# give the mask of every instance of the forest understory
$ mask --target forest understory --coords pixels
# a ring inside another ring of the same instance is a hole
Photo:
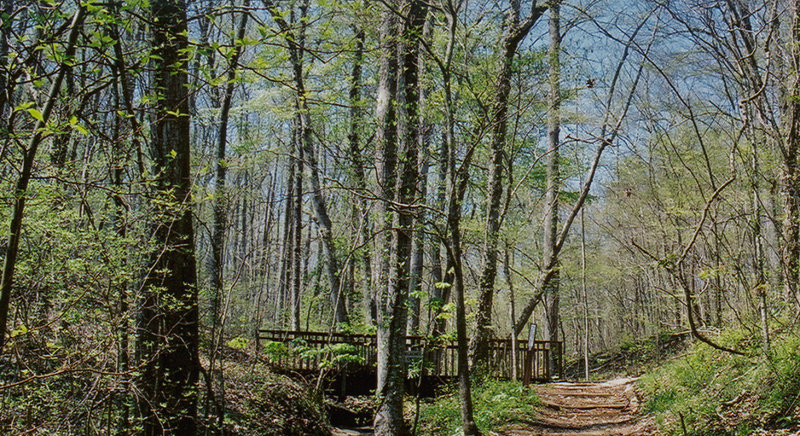
[[[590,432],[620,423],[631,433],[738,434],[797,431],[800,390],[800,0],[110,0],[1,0],[0,5],[0,363],[0,434],[329,434],[340,419],[382,435],[555,431],[577,409],[597,416],[572,422]],[[363,397],[347,399],[330,390],[331,380],[354,368],[361,370]],[[595,384],[521,386],[534,361],[540,381]],[[620,405],[607,422],[599,401]],[[427,373],[450,384],[422,386]]]

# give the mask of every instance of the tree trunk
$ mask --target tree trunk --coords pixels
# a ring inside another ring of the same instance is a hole
[[[559,222],[558,210],[560,177],[559,172],[560,112],[560,64],[559,60],[560,52],[560,11],[559,2],[553,2],[550,8],[549,30],[550,36],[549,59],[549,80],[550,84],[549,97],[551,104],[548,113],[548,149],[546,178],[547,184],[545,199],[543,254],[544,264],[553,264],[555,269],[552,277],[545,288],[545,314],[546,320],[543,327],[544,340],[553,341],[559,340],[558,328],[559,324],[559,297],[560,279],[558,255],[555,248]]]
[[[366,197],[367,193],[366,178],[364,167],[364,159],[361,148],[359,136],[362,120],[361,98],[362,80],[362,69],[364,50],[365,33],[363,29],[355,28],[356,44],[351,77],[351,85],[349,93],[350,111],[350,131],[348,136],[352,175],[355,187],[358,193],[354,203],[355,214],[360,222],[354,223],[362,229],[359,240],[362,245],[362,253],[361,260],[364,270],[364,284],[362,290],[365,318],[370,326],[375,323],[377,309],[372,280],[371,255],[372,226],[369,214],[369,208]]]
[[[125,160],[127,156],[120,150],[115,148],[112,155],[113,160],[109,169],[111,181],[116,191],[112,196],[114,204],[114,227],[117,234],[120,238],[126,238],[128,231],[127,214],[128,208],[122,196]],[[129,343],[129,302],[128,293],[130,282],[126,279],[119,285],[118,308],[119,314],[117,332],[118,347],[117,358],[117,371],[121,373],[127,372],[130,366]],[[114,102],[119,111],[114,120],[114,133],[113,138],[120,144],[124,144],[122,124],[126,121],[120,115],[125,109],[120,100],[120,91],[121,75],[125,73],[123,68],[119,68],[119,63],[115,62],[112,67],[114,76],[113,83]],[[130,387],[129,382],[126,380],[122,382],[121,391],[116,395],[115,406],[119,413],[115,430],[119,433],[124,433],[130,426],[130,406],[129,397]],[[124,268],[129,265],[127,257],[123,257],[120,265]],[[123,59],[117,59],[122,63]]]
[[[582,346],[583,350],[584,378],[587,382],[589,379],[589,338],[590,334],[589,327],[589,308],[588,295],[586,281],[586,252],[585,225],[584,208],[580,211],[581,245],[581,290],[583,325],[583,342]]]
[[[383,15],[380,36],[381,53],[378,82],[376,113],[377,124],[375,137],[379,153],[376,164],[378,173],[381,198],[379,205],[378,223],[380,231],[380,240],[376,255],[377,259],[376,286],[378,290],[377,348],[377,380],[376,395],[382,396],[388,370],[389,346],[388,341],[389,337],[387,303],[389,285],[389,267],[392,239],[393,210],[390,203],[394,200],[397,158],[395,125],[396,121],[397,68],[397,42],[395,38],[397,31],[397,18],[391,10],[384,10]],[[396,1],[392,0],[391,5],[396,8]]]
[[[215,371],[216,355],[224,336],[220,317],[220,305],[224,291],[224,261],[225,236],[227,225],[228,201],[226,189],[227,166],[226,157],[227,136],[229,117],[239,60],[242,49],[241,42],[245,35],[248,13],[243,13],[240,19],[236,33],[233,39],[234,50],[229,61],[229,70],[221,104],[220,113],[219,129],[217,138],[215,182],[214,188],[213,223],[211,241],[211,253],[209,265],[209,272],[212,281],[211,324],[211,349],[209,355],[209,373],[213,375]],[[218,393],[214,395],[220,427],[224,418],[224,395],[222,395],[224,382],[221,382]],[[243,8],[248,8],[250,0],[244,0]],[[242,214],[243,220],[245,212],[243,207]],[[221,368],[220,379],[222,379]]]
[[[332,224],[328,211],[326,200],[323,196],[319,164],[313,148],[310,109],[307,102],[308,97],[305,85],[303,62],[305,47],[305,30],[309,1],[305,0],[299,5],[300,13],[299,25],[286,22],[272,0],[262,0],[283,33],[288,46],[293,75],[296,97],[295,103],[298,114],[300,133],[300,139],[307,164],[309,169],[312,192],[311,200],[323,246],[323,253],[325,257],[327,274],[330,288],[329,293],[333,310],[333,321],[337,325],[347,322],[347,314],[345,298],[341,291],[341,285],[338,256],[334,245]]]
[[[431,280],[433,283],[428,308],[430,321],[432,325],[430,329],[430,335],[435,336],[446,330],[445,320],[436,317],[442,306],[447,303],[445,296],[449,298],[449,292],[445,293],[443,288],[445,271],[443,270],[442,259],[441,242],[438,237],[431,241]],[[444,132],[440,146],[437,164],[437,181],[436,196],[434,202],[434,207],[437,213],[447,214],[446,207],[446,202],[448,179],[448,135]],[[434,223],[439,223],[439,220],[435,220]]]
[[[288,157],[289,165],[285,191],[286,192],[283,222],[284,223],[281,249],[280,268],[275,298],[274,319],[279,322],[281,326],[285,326],[285,319],[284,312],[286,309],[286,303],[289,298],[290,286],[293,263],[293,255],[294,227],[295,189],[296,157]]]
[[[419,334],[420,318],[420,303],[423,285],[424,254],[425,242],[427,239],[425,235],[425,212],[421,210],[418,214],[418,222],[413,244],[409,288],[409,301],[408,305],[409,309],[408,330],[409,334]],[[418,188],[419,196],[424,202],[427,195],[428,167],[427,158],[423,158],[418,183]],[[420,140],[419,146],[423,148],[427,142]],[[421,148],[420,153],[425,154]]]
[[[508,115],[508,101],[513,71],[513,61],[518,46],[544,11],[533,2],[530,15],[525,22],[520,23],[520,1],[515,0],[511,2],[512,9],[507,21],[496,85],[491,112],[492,136],[490,143],[490,152],[491,160],[489,169],[486,232],[483,253],[485,259],[479,283],[479,298],[475,324],[476,328],[470,344],[470,353],[473,364],[486,363],[490,333],[495,280],[497,273],[497,250],[500,228],[502,224],[501,201],[503,194],[503,170],[505,158],[507,121]]]
[[[265,292],[268,296],[271,285],[272,273],[274,264],[272,259],[273,247],[273,238],[272,234],[275,226],[275,209],[274,204],[276,195],[277,183],[277,167],[274,173],[268,173],[270,180],[268,194],[265,207],[261,249],[260,254],[261,255],[260,264],[261,282],[254,297],[251,320],[251,334],[254,338],[262,326],[264,297]]]
[[[138,325],[138,356],[143,368],[139,381],[140,399],[139,408],[144,434],[195,434],[197,427],[197,385],[199,370],[198,347],[198,300],[191,198],[190,125],[187,73],[188,50],[186,6],[183,0],[154,0],[151,5],[153,19],[153,86],[161,97],[156,104],[152,132],[152,145],[155,180],[155,197],[161,200],[153,206],[158,219],[152,240],[163,242],[164,247],[154,253],[153,265],[143,284],[143,294]]]
[[[765,254],[763,248],[761,218],[761,201],[759,195],[759,188],[758,179],[759,175],[758,152],[758,147],[753,147],[752,154],[752,179],[751,177],[752,189],[753,215],[752,221],[753,239],[755,251],[754,256],[755,277],[754,292],[758,299],[762,338],[762,346],[765,353],[769,352],[770,344],[768,318],[768,312],[766,292],[767,286],[766,278],[764,269],[765,263]]]
[[[406,373],[406,342],[407,304],[411,270],[411,254],[414,220],[417,214],[414,207],[417,200],[419,114],[418,62],[419,42],[428,7],[420,0],[408,0],[403,2],[402,9],[407,15],[407,22],[402,34],[409,38],[404,45],[402,56],[403,64],[402,74],[406,106],[405,133],[402,152],[399,157],[400,173],[396,191],[397,227],[394,231],[395,244],[392,258],[390,283],[384,305],[383,319],[379,326],[379,331],[385,329],[386,345],[378,350],[389,354],[382,359],[386,365],[385,376],[380,387],[381,402],[374,420],[375,435],[404,434],[405,430],[403,411],[403,401]],[[390,73],[394,77],[391,70],[382,68],[381,73]],[[384,38],[391,33],[383,33]]]
[[[291,246],[292,253],[289,257],[291,264],[291,306],[290,310],[291,328],[295,331],[299,331],[301,323],[302,288],[304,275],[304,270],[302,266],[303,256],[303,243],[302,238],[303,222],[303,173],[304,151],[300,143],[299,136],[295,134],[295,154],[294,159],[296,171],[293,188],[294,195],[286,201],[291,201],[292,207],[292,222],[291,224],[293,229]]]
[[[794,0],[792,13],[791,34],[789,44],[789,61],[785,96],[786,104],[783,127],[783,136],[785,143],[783,147],[782,177],[782,184],[784,207],[783,238],[783,249],[782,253],[784,272],[785,295],[787,300],[792,301],[798,304],[798,291],[800,256],[800,173],[798,158],[800,151],[800,102],[796,97],[800,92],[800,74],[797,69],[800,63],[800,2]]]

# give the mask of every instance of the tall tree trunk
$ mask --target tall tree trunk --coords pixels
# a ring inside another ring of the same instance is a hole
[[[783,238],[783,249],[782,253],[784,272],[785,295],[787,299],[798,304],[798,286],[800,279],[798,267],[800,267],[800,171],[798,159],[800,152],[800,102],[797,98],[800,93],[800,42],[800,1],[793,1],[792,6],[792,11],[791,35],[789,43],[789,59],[786,88],[784,98],[786,106],[784,116],[782,137],[786,139],[783,146],[782,179],[782,184],[784,207]]]
[[[480,290],[475,324],[476,328],[470,344],[470,353],[473,364],[484,363],[488,356],[488,341],[490,334],[495,281],[497,273],[497,247],[502,220],[501,213],[501,200],[503,196],[503,172],[505,160],[508,105],[513,69],[513,61],[518,46],[528,33],[545,9],[536,6],[536,1],[532,2],[532,9],[527,20],[520,22],[521,6],[519,0],[511,0],[511,13],[507,18],[499,69],[497,73],[497,82],[491,110],[492,136],[490,143],[490,159],[488,187],[486,229],[484,247],[484,263],[479,283]]]
[[[127,237],[128,224],[127,219],[128,208],[122,196],[124,170],[127,156],[121,150],[114,148],[112,156],[112,162],[109,168],[109,176],[115,192],[111,195],[114,206],[114,228],[118,236],[123,239]],[[119,285],[117,330],[118,349],[117,354],[117,372],[124,373],[128,371],[130,366],[129,343],[129,304],[128,293],[130,282],[125,278]],[[119,414],[116,427],[118,433],[122,433],[130,427],[129,381],[122,381],[121,391],[116,395],[115,406]],[[115,63],[112,67],[114,77],[113,84],[114,105],[118,110],[118,114],[125,110],[120,100],[120,75],[125,73]],[[122,125],[125,121],[119,114],[114,120],[114,140],[119,144],[125,144],[122,134]],[[128,265],[127,256],[122,256],[121,266],[124,270]]]
[[[211,325],[211,349],[209,353],[209,373],[214,377],[216,362],[216,354],[224,336],[222,328],[220,314],[222,297],[224,292],[224,261],[225,236],[227,225],[228,201],[226,189],[226,183],[227,171],[226,152],[229,117],[235,85],[235,81],[242,48],[241,42],[244,38],[247,24],[248,12],[244,12],[241,16],[236,33],[232,38],[234,48],[230,58],[227,79],[222,98],[216,151],[213,220],[211,243],[212,254],[209,259],[209,274],[212,280]],[[220,382],[219,391],[214,397],[217,402],[215,406],[220,428],[224,418],[224,408],[225,400],[223,395],[224,381],[220,368],[219,373]],[[242,7],[246,10],[249,6],[249,0],[244,0]]]
[[[548,128],[547,185],[545,199],[543,253],[544,264],[555,264],[555,270],[551,279],[546,286],[544,295],[546,320],[543,331],[544,339],[550,341],[559,341],[559,298],[560,278],[558,257],[555,248],[559,222],[558,210],[560,177],[559,172],[560,113],[560,15],[559,1],[551,3],[549,26],[550,41],[549,54],[549,99],[551,105],[548,112]]]
[[[158,220],[152,239],[164,243],[163,250],[156,250],[152,267],[144,282],[138,329],[138,355],[143,369],[138,381],[141,394],[139,408],[144,434],[195,434],[197,427],[197,385],[199,370],[198,347],[198,299],[191,198],[190,123],[188,91],[188,48],[186,6],[184,0],[155,0],[151,2],[153,44],[153,86],[160,96],[156,104],[152,129],[152,146],[155,180],[155,197],[161,200],[153,206]]]
[[[251,318],[251,334],[254,338],[262,326],[264,297],[265,293],[268,295],[271,284],[273,265],[272,252],[273,254],[273,238],[272,233],[275,226],[275,209],[274,205],[277,188],[277,167],[274,173],[270,172],[269,175],[270,180],[267,199],[265,207],[262,240],[260,269],[261,277],[261,283],[255,295],[253,303],[253,310]]]
[[[449,209],[453,202],[446,203],[449,190],[451,201],[457,194],[456,190],[458,185],[455,161],[455,108],[452,89],[452,73],[451,69],[454,52],[458,15],[463,1],[448,2],[446,10],[448,37],[445,52],[445,58],[442,63],[438,63],[442,76],[445,105],[445,124],[439,154],[438,188],[436,202],[436,207],[448,216],[452,213]],[[452,229],[448,227],[448,233],[440,236],[442,240],[432,246],[432,277],[435,282],[432,301],[434,316],[431,336],[437,337],[446,330],[446,319],[435,316],[449,300],[452,286],[440,286],[446,284],[452,285],[452,278],[447,277],[451,265],[448,259],[443,269],[441,263],[441,245],[447,238]],[[468,167],[471,159],[465,159],[462,165],[463,170],[462,177],[468,177]],[[462,211],[458,210],[459,218]],[[449,220],[445,223],[449,226]]]
[[[469,366],[468,345],[466,334],[467,329],[464,296],[464,287],[463,270],[460,234],[460,213],[451,215],[450,225],[451,229],[448,253],[453,266],[454,294],[456,307],[457,353],[457,375],[459,382],[459,397],[461,405],[461,418],[462,426],[465,436],[476,436],[481,434],[473,418],[473,408],[471,394],[471,384],[469,378],[470,370]]]
[[[582,346],[583,350],[584,378],[587,382],[589,379],[589,339],[590,335],[589,328],[589,306],[586,279],[586,249],[584,208],[580,210],[581,246],[581,294],[582,304],[583,332],[583,342]]]
[[[290,316],[292,329],[295,331],[300,331],[301,319],[302,291],[303,278],[305,275],[302,265],[303,257],[303,248],[302,233],[303,225],[302,221],[303,215],[302,211],[303,203],[303,173],[304,151],[298,133],[295,136],[295,155],[294,159],[296,170],[293,189],[294,196],[289,199],[292,205],[292,224],[293,229],[291,246],[292,248],[292,253],[290,257],[292,277],[291,278],[291,312]]]
[[[424,251],[426,238],[424,221],[425,215],[424,211],[417,212],[418,217],[412,251],[409,286],[409,314],[407,330],[411,334],[418,334],[420,323],[420,303],[423,285]],[[427,158],[424,158],[421,168],[418,183],[418,190],[420,199],[424,202],[427,194],[428,168]],[[426,143],[420,141],[420,147]]]
[[[471,393],[471,385],[468,352],[468,345],[464,296],[463,271],[460,226],[463,202],[469,180],[469,170],[477,143],[466,150],[463,161],[457,170],[452,166],[452,175],[447,210],[447,233],[441,238],[447,254],[444,282],[452,285],[454,289],[456,312],[457,353],[457,374],[459,386],[459,395],[462,427],[466,435],[479,435],[480,433],[474,421]],[[449,80],[445,80],[445,89],[448,130],[453,131],[454,110],[453,101],[449,96]],[[454,161],[455,148],[452,135],[447,135],[447,148],[451,154],[451,162]],[[455,30],[455,18],[457,9],[451,9],[448,14],[452,30]]]
[[[323,253],[326,263],[326,270],[329,282],[331,303],[333,308],[333,321],[337,325],[347,322],[346,297],[341,291],[341,284],[338,257],[333,238],[333,229],[326,202],[322,190],[320,170],[313,147],[310,111],[305,83],[303,63],[305,48],[305,30],[309,1],[305,0],[301,2],[299,8],[300,12],[299,25],[287,22],[272,0],[262,0],[283,33],[288,46],[296,95],[296,107],[298,114],[300,133],[300,139],[307,164],[309,169],[312,192],[311,200],[323,246]]]
[[[411,253],[414,221],[416,214],[414,206],[417,201],[419,110],[419,90],[418,85],[420,39],[428,6],[419,0],[405,0],[401,9],[407,20],[402,34],[408,39],[403,45],[402,59],[403,63],[402,75],[406,107],[405,130],[402,152],[399,157],[400,173],[396,191],[397,227],[394,231],[394,247],[391,265],[391,278],[386,300],[382,302],[384,319],[379,324],[379,331],[385,329],[386,346],[379,348],[379,352],[388,353],[382,359],[386,364],[385,375],[380,390],[382,401],[376,413],[374,423],[375,435],[404,434],[405,430],[403,411],[403,397],[405,389],[406,367],[406,340],[407,304],[410,279]],[[395,76],[390,69],[381,70],[381,75],[385,72]]]
[[[360,240],[362,253],[361,260],[364,270],[364,284],[362,288],[362,295],[364,306],[365,318],[369,324],[374,324],[377,310],[374,288],[372,281],[371,254],[372,228],[366,195],[367,195],[366,177],[364,169],[364,161],[359,136],[363,117],[361,105],[362,74],[365,34],[364,30],[360,28],[354,28],[356,43],[351,76],[351,86],[349,91],[350,113],[349,149],[353,182],[358,193],[354,205],[356,221],[355,225],[361,225]]]
[[[763,248],[761,218],[761,202],[759,194],[759,186],[758,179],[759,175],[758,150],[757,146],[752,148],[752,197],[753,209],[752,226],[754,247],[755,251],[754,256],[755,278],[754,289],[754,293],[758,300],[761,325],[763,351],[768,354],[770,346],[767,299],[766,291],[768,285],[766,279],[764,268],[765,264],[765,254]]]
[[[463,275],[457,280],[455,276],[456,269],[462,268],[461,263],[455,259],[461,259],[460,223],[462,210],[462,205],[469,179],[469,170],[477,144],[473,144],[467,149],[461,165],[456,169],[455,124],[455,106],[451,84],[452,74],[451,70],[459,12],[464,3],[462,0],[447,3],[445,8],[448,34],[444,60],[436,62],[442,75],[445,107],[445,123],[439,159],[439,189],[437,193],[437,207],[442,210],[446,210],[446,220],[445,231],[439,235],[440,243],[434,244],[434,276],[438,275],[437,283],[442,282],[456,285],[456,326],[458,353],[457,366],[461,423],[465,435],[480,435],[473,417],[473,406],[471,394],[471,382],[469,374],[468,345],[463,288]],[[442,304],[446,302],[453,286],[445,287],[441,293],[439,286],[435,286],[438,299],[433,302]],[[444,271],[440,270],[439,249],[442,244],[446,249],[447,259]],[[436,319],[430,333],[435,336],[444,331],[444,322]],[[446,192],[450,194],[445,207]]]
[[[419,334],[420,322],[421,299],[423,292],[423,276],[426,244],[428,231],[429,213],[423,208],[417,212],[417,224],[412,257],[409,308],[408,331],[414,334]],[[430,154],[429,146],[432,127],[426,120],[425,108],[430,89],[422,85],[420,80],[418,102],[419,123],[417,136],[420,164],[420,175],[417,188],[421,202],[427,204],[429,174],[430,162],[429,158]],[[423,26],[421,38],[425,41],[430,41],[432,34],[432,23],[430,19],[426,19]],[[425,55],[420,46],[418,65],[419,74],[425,74]]]
[[[431,241],[431,280],[433,283],[428,308],[430,321],[432,324],[430,331],[431,336],[437,336],[446,329],[445,320],[435,316],[447,302],[445,297],[449,297],[449,292],[445,293],[443,287],[445,271],[443,271],[441,244],[439,237]],[[446,206],[446,202],[448,179],[448,144],[447,133],[443,133],[439,150],[437,164],[436,195],[434,201],[434,209],[439,213],[447,215]],[[434,221],[438,224],[439,220]]]
[[[296,157],[289,157],[289,166],[285,190],[286,194],[284,202],[283,233],[281,247],[280,269],[278,277],[278,282],[276,290],[274,313],[273,318],[281,323],[280,325],[285,326],[285,318],[284,314],[289,297],[293,260],[294,223],[295,193]]]
[[[4,66],[8,64],[11,34],[12,34],[12,19],[14,0],[1,0],[0,5],[4,17],[0,26],[0,65]],[[0,119],[3,124],[0,130],[0,138],[4,141],[8,138],[8,126],[6,126],[8,110],[10,105],[9,101],[13,86],[13,80],[4,67],[0,73]]]
[[[607,95],[606,106],[607,110],[600,130],[599,143],[585,180],[582,185],[578,198],[567,216],[554,244],[553,255],[549,260],[545,258],[535,285],[536,293],[528,301],[522,309],[514,325],[514,331],[517,335],[524,329],[535,308],[541,300],[550,280],[552,280],[556,271],[558,255],[563,247],[573,222],[582,208],[588,196],[604,151],[618,136],[620,125],[619,119],[614,127],[610,124],[611,116],[610,110],[612,101],[616,96],[616,89],[622,68],[627,58],[634,40],[642,26],[639,26],[631,35],[619,61]],[[644,63],[641,63],[634,78],[619,118],[625,117],[629,108],[643,70]],[[652,42],[645,48],[645,55],[649,52]],[[602,341],[603,334],[599,335]]]
[[[517,350],[517,335],[513,330],[513,320],[516,319],[516,310],[515,291],[511,271],[510,244],[508,240],[505,240],[503,267],[503,271],[508,289],[509,293],[509,314],[512,321],[511,336],[511,350]],[[512,365],[511,372],[511,380],[518,380],[517,368],[518,364],[517,353],[514,351],[511,352],[511,361]]]
[[[376,110],[376,141],[379,152],[377,161],[378,181],[381,197],[379,208],[378,222],[380,233],[380,241],[377,256],[376,286],[378,290],[377,348],[377,380],[376,395],[382,396],[387,375],[389,352],[389,337],[388,320],[392,318],[386,309],[389,285],[389,267],[392,239],[393,210],[390,205],[394,198],[396,176],[395,172],[397,161],[396,115],[397,83],[397,46],[396,35],[398,26],[397,19],[392,10],[384,10],[383,15],[380,36],[381,53],[378,82]],[[397,1],[391,0],[390,4],[396,9]]]

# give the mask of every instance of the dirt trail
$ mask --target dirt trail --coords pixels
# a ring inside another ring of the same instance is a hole
[[[515,426],[500,433],[509,436],[546,435],[646,435],[655,434],[655,428],[650,420],[638,415],[640,400],[633,384],[635,379],[626,378],[594,383],[553,383],[535,388],[543,404],[538,415],[527,424]]]

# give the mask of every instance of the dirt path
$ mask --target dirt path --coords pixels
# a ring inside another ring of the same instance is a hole
[[[540,386],[535,389],[543,403],[540,413],[531,422],[505,430],[501,434],[510,436],[545,435],[646,435],[655,434],[655,428],[650,420],[638,415],[640,401],[633,384],[636,379],[616,379],[611,381],[592,383],[556,383]]]

